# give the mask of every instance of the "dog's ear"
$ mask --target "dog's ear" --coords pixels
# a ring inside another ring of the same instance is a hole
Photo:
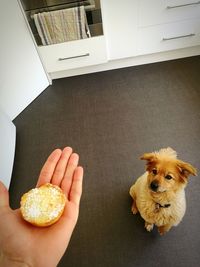
[[[146,153],[142,155],[140,159],[142,160],[146,160],[147,161],[146,166],[146,171],[150,172],[154,166],[156,162],[157,159],[155,153]]]
[[[191,164],[184,162],[180,160],[177,160],[177,165],[180,175],[181,179],[184,181],[186,181],[189,175],[192,175],[196,176],[197,175],[197,171],[196,168],[194,168]]]
[[[146,160],[150,162],[154,161],[156,159],[155,154],[156,153],[147,153],[143,154],[140,158],[142,160]]]

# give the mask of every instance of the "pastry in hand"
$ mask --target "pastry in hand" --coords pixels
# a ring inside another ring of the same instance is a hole
[[[32,189],[26,193],[22,196],[20,204],[20,208],[23,219],[32,224],[36,226],[43,227],[51,225],[58,221],[62,214],[64,210],[66,202],[66,197],[61,188],[55,185],[47,183],[39,187]]]

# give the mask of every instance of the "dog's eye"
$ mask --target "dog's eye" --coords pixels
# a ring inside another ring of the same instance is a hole
[[[171,180],[172,178],[172,176],[170,175],[166,175],[165,177],[167,180]]]
[[[152,172],[155,176],[157,174],[157,170],[155,169],[153,169]]]

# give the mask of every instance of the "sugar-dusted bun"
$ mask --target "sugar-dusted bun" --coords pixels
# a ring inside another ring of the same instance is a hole
[[[32,189],[23,195],[21,199],[20,206],[21,213],[23,218],[30,223],[34,225],[42,227],[51,225],[52,224],[59,220],[64,210],[66,202],[66,197],[61,188],[55,185],[49,184],[51,183],[47,183],[39,187]]]

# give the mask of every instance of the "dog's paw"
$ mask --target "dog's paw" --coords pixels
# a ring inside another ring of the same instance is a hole
[[[146,222],[145,223],[145,227],[148,232],[151,232],[153,230],[154,224],[153,224]]]
[[[158,231],[161,236],[163,236],[166,232],[164,228],[165,227],[158,227]]]
[[[133,214],[137,214],[138,212],[137,206],[136,205],[134,201],[132,206],[131,209],[131,210]]]
[[[162,236],[168,232],[170,230],[171,226],[172,225],[166,225],[158,227],[158,231],[161,236]]]

